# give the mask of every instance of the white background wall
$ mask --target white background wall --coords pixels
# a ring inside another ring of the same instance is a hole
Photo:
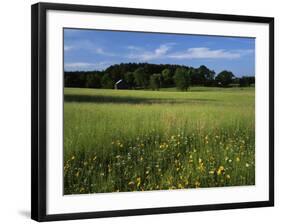
[[[2,0],[0,8],[0,153],[0,223],[34,223],[30,218],[30,103],[30,5],[37,1],[11,0]],[[281,183],[280,179],[281,171],[280,150],[281,146],[280,135],[281,93],[280,89],[281,81],[279,76],[280,72],[280,48],[281,35],[280,30],[281,16],[278,1],[242,0],[234,0],[230,1],[222,0],[172,0],[168,1],[160,0],[72,0],[66,1],[60,0],[61,3],[68,3],[145,8],[202,12],[249,15],[275,17],[275,100],[275,142],[276,172],[275,176],[276,184],[276,206],[271,208],[240,209],[234,210],[189,213],[127,217],[64,222],[59,223],[125,223],[178,223],[220,223],[263,223],[280,219],[281,205],[280,191]]]

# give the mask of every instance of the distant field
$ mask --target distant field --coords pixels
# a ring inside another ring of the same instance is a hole
[[[65,194],[76,194],[106,192],[189,188],[249,185],[255,185],[255,88],[221,88],[193,87],[190,92],[179,92],[173,88],[161,89],[161,91],[135,90],[114,90],[65,88],[64,117],[64,188]]]

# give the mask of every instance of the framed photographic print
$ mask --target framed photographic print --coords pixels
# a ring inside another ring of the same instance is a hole
[[[39,3],[32,6],[32,219],[44,221],[168,213],[210,210],[274,206],[274,18],[157,10],[46,3]]]

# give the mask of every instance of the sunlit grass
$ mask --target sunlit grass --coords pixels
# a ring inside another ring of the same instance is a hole
[[[152,91],[110,90],[84,89],[65,89],[64,120],[64,186],[65,194],[89,193],[106,192],[189,188],[248,185],[255,185],[255,141],[254,88],[238,89],[240,88],[218,89],[196,87],[190,92]]]

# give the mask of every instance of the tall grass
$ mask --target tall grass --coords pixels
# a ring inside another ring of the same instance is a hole
[[[238,89],[239,88],[222,89],[202,88],[194,88],[191,92],[159,91],[106,90],[65,88],[64,121],[64,188],[65,194],[147,190],[226,186],[255,185],[255,137],[254,88]]]

